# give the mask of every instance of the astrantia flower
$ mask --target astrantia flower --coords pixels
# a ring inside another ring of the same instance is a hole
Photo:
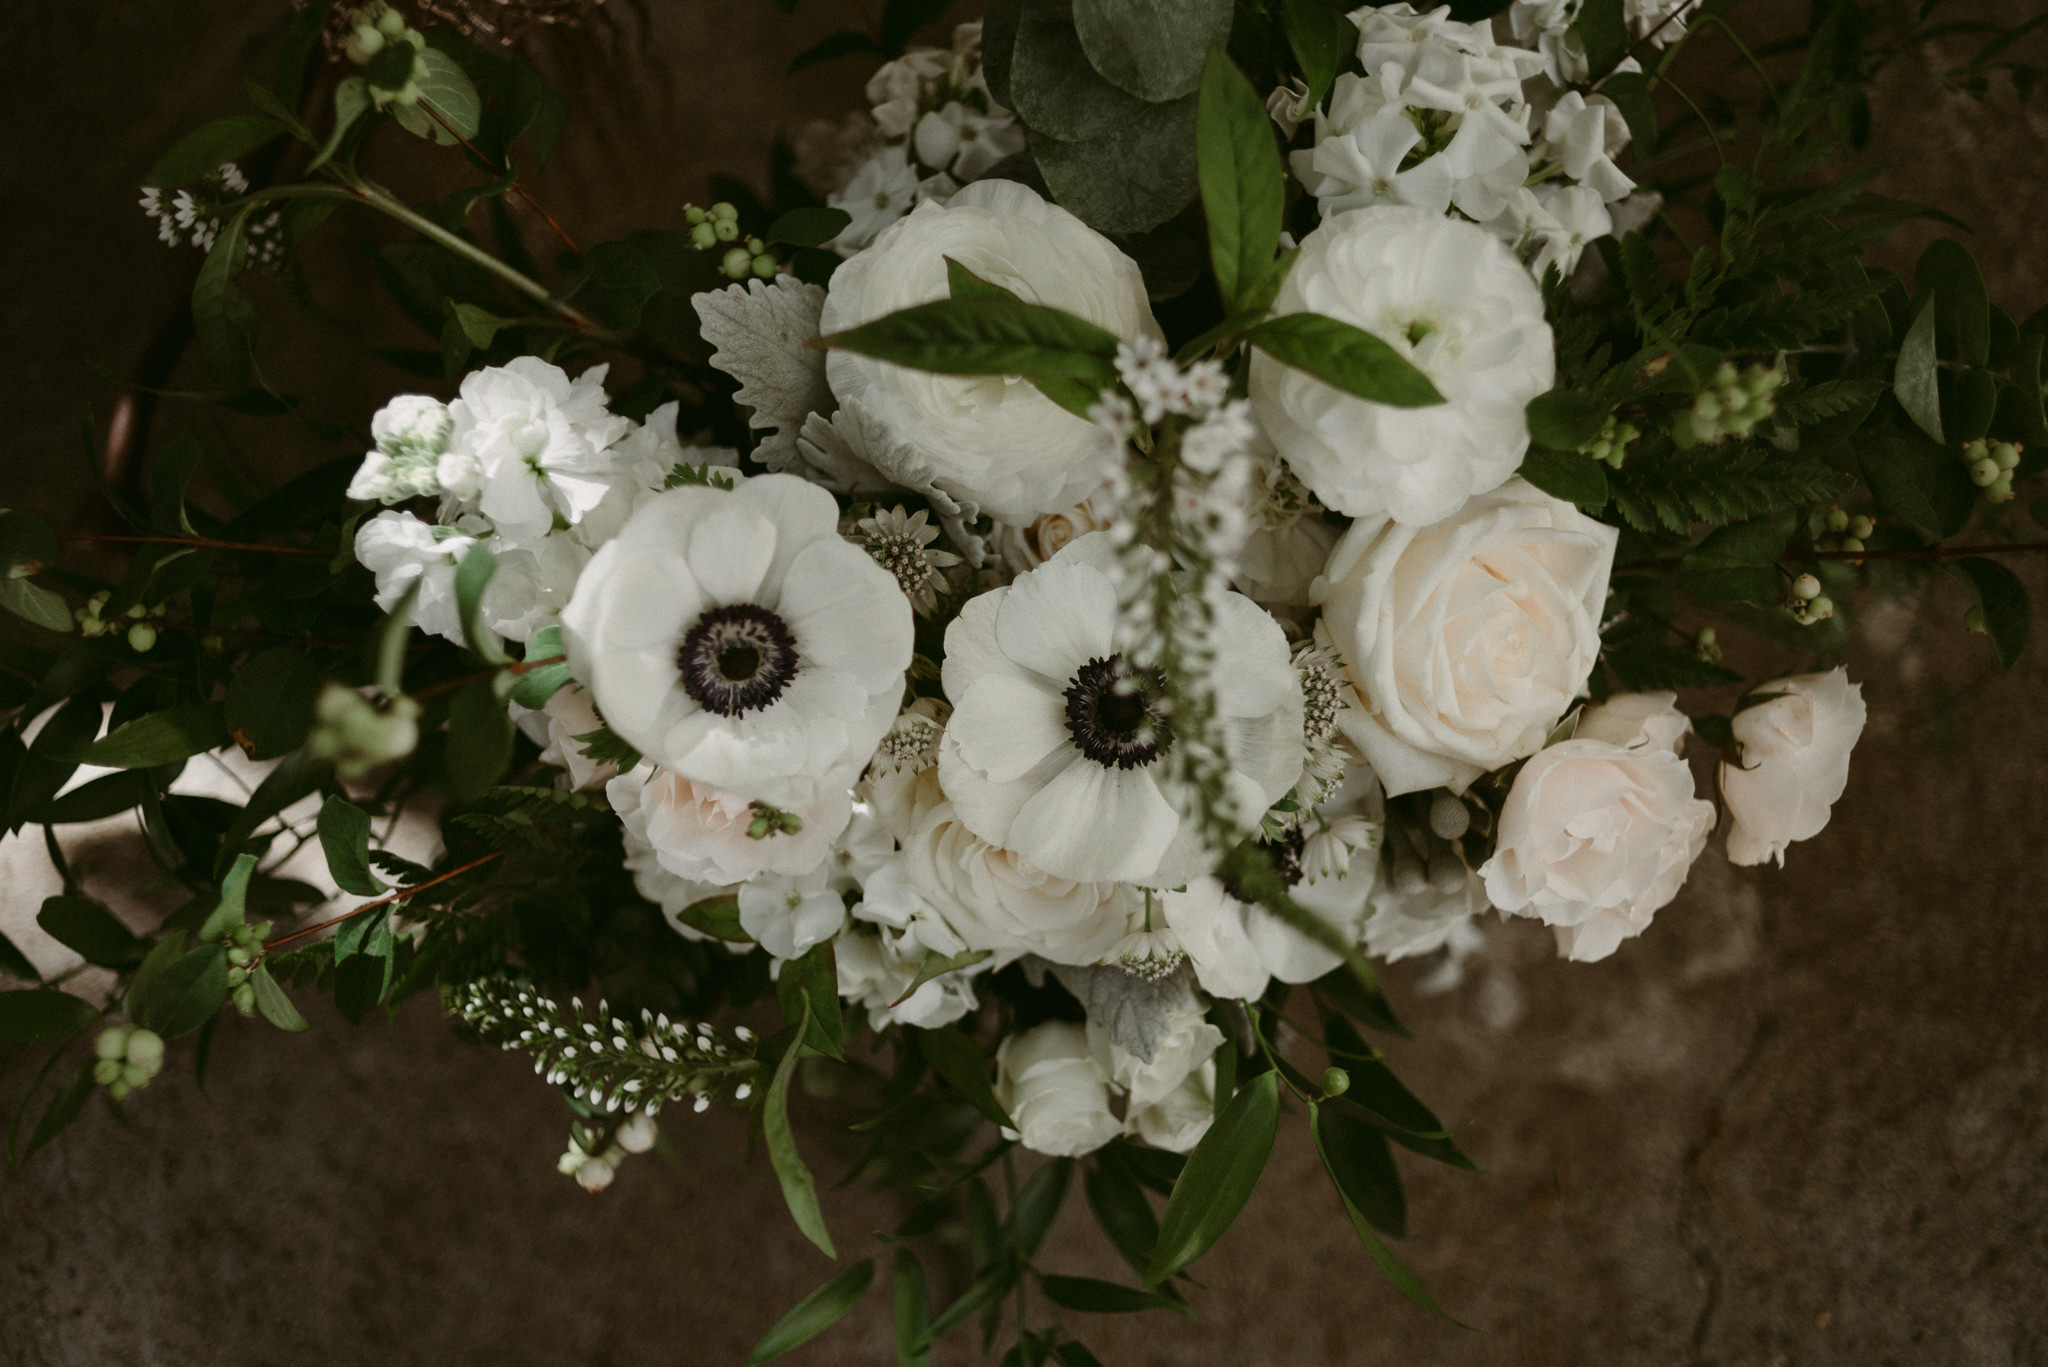
[[[651,497],[585,568],[561,622],[573,673],[588,686],[610,727],[654,762],[693,782],[787,808],[815,802],[828,790],[849,787],[894,719],[912,649],[912,613],[893,576],[837,533],[838,506],[830,494],[791,475],[738,477],[733,490],[688,485]]]
[[[549,530],[558,516],[571,525],[599,504],[611,487],[606,477],[611,463],[604,450],[628,432],[632,422],[609,412],[602,383],[607,367],[598,365],[572,380],[563,370],[536,357],[526,356],[467,375],[449,409],[453,422],[451,446],[475,458],[478,508],[499,530],[510,535],[539,537]]]
[[[1019,183],[991,180],[974,183],[945,205],[923,204],[835,272],[820,324],[825,334],[844,331],[907,307],[950,297],[947,257],[1025,300],[1067,310],[1125,339],[1158,335],[1138,266],[1099,233]],[[1092,425],[1014,377],[936,375],[836,350],[828,354],[827,376],[842,405],[863,407],[891,439],[903,442],[929,467],[932,481],[1001,521],[1024,524],[1044,512],[1071,505],[1102,482],[1108,458]]]
[[[1495,487],[1516,470],[1529,443],[1523,407],[1551,385],[1554,374],[1552,339],[1537,286],[1513,255],[1482,228],[1412,208],[1382,206],[1336,215],[1309,235],[1275,305],[1280,313],[1312,311],[1354,324],[1386,341],[1430,377],[1446,402],[1428,407],[1400,408],[1354,397],[1259,352],[1253,356],[1250,391],[1260,422],[1291,468],[1325,505],[1357,518],[1383,513],[1403,523],[1426,523],[1448,516],[1468,497]]]
[[[1175,886],[1200,871],[1212,857],[1161,787],[1158,762],[1175,740],[1157,677],[1128,665],[1117,648],[1118,596],[1111,576],[1116,558],[1107,533],[1076,540],[1046,564],[968,602],[947,630],[943,683],[955,710],[940,749],[939,779],[969,830],[1059,877]],[[1238,594],[1219,596],[1212,678],[1220,737],[1230,766],[1224,780],[1239,811],[1262,813],[1293,784],[1302,764],[1301,691],[1282,630],[1272,618]]]
[[[928,514],[922,509],[911,515],[901,506],[879,510],[855,523],[855,536],[879,565],[891,573],[918,614],[928,616],[937,610],[939,595],[945,584],[943,571],[961,563],[961,557],[950,552],[931,548],[940,531],[927,523]]]

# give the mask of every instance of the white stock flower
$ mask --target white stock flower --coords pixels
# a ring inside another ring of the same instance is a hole
[[[966,603],[946,632],[943,684],[955,709],[940,746],[939,779],[966,827],[1058,877],[1177,886],[1214,859],[1162,788],[1157,764],[1173,740],[1169,721],[1159,714],[1157,680],[1127,667],[1115,641],[1119,613],[1114,551],[1106,533],[1079,539],[1042,566]],[[1301,686],[1278,622],[1241,595],[1225,593],[1218,598],[1213,674],[1217,728],[1230,767],[1224,780],[1239,811],[1262,813],[1286,792],[1300,773],[1303,755]]]
[[[628,432],[631,422],[608,411],[602,382],[608,367],[597,365],[573,380],[560,368],[529,355],[474,372],[463,379],[457,399],[448,407],[454,424],[450,447],[475,459],[477,485],[476,508],[503,533],[519,537],[540,537],[549,531],[557,515],[572,525],[600,502],[611,487],[605,477],[612,463],[604,450]]]
[[[421,590],[412,607],[413,622],[424,632],[460,643],[463,639],[454,586],[455,570],[462,557],[476,544],[476,539],[453,528],[433,526],[408,512],[384,511],[360,524],[354,542],[354,558],[376,577],[375,601],[380,611],[391,612],[417,582]]]
[[[1453,516],[1428,527],[1407,526],[1383,517],[1360,519],[1340,540],[1314,593],[1331,640],[1359,697],[1340,714],[1339,726],[1377,772],[1389,797],[1443,785],[1461,790],[1480,774],[1535,752],[1586,682],[1599,648],[1598,626],[1619,533],[1518,479],[1471,500]]]
[[[829,493],[792,475],[738,477],[732,490],[688,485],[651,497],[586,566],[561,622],[572,671],[588,687],[611,728],[653,761],[695,782],[784,807],[816,802],[829,790],[849,788],[895,718],[912,647],[912,611],[892,576],[837,533],[838,505]]]
[[[1712,803],[1694,798],[1691,769],[1669,748],[1647,743],[1633,750],[1599,739],[1570,739],[1537,752],[1520,770],[1502,809],[1494,854],[1479,869],[1489,900],[1504,913],[1533,917],[1552,927],[1561,955],[1584,963],[1609,957],[1621,942],[1646,930],[1655,912],[1674,898],[1715,823]]]
[[[1719,770],[1720,789],[1733,823],[1727,839],[1728,858],[1737,865],[1755,865],[1774,859],[1782,866],[1786,846],[1820,833],[1846,786],[1851,753],[1868,715],[1859,684],[1849,683],[1845,670],[1839,667],[1826,672],[1780,678],[1757,688],[1754,695],[1768,699],[1735,712],[1732,729],[1741,763],[1723,763]]]
[[[1076,1157],[1093,1151],[1121,1133],[1122,1126],[1109,1107],[1109,1073],[1090,1049],[1083,1025],[1064,1021],[1050,1021],[1004,1039],[996,1052],[995,1094],[1018,1128],[1004,1133],[1018,1139],[1028,1149],[1051,1156]]]
[[[820,323],[826,334],[846,330],[907,307],[949,297],[946,257],[1025,300],[1073,312],[1124,339],[1160,336],[1137,265],[1099,233],[1018,183],[982,180],[962,190],[944,207],[924,203],[835,273]],[[1094,426],[1015,378],[938,376],[834,349],[827,357],[827,376],[842,405],[863,407],[892,438],[906,443],[930,468],[934,482],[1003,522],[1024,523],[1049,510],[1070,505],[1103,482],[1106,457]]]
[[[661,865],[676,876],[700,883],[727,885],[764,875],[793,876],[811,873],[826,863],[833,844],[851,817],[851,798],[844,790],[825,793],[819,802],[786,812],[802,824],[793,834],[784,830],[758,837],[749,834],[761,814],[749,799],[691,782],[667,770],[645,763],[606,782],[606,796],[627,827],[650,845]]]
[[[541,749],[539,762],[563,768],[571,790],[583,790],[603,786],[618,774],[616,764],[592,762],[577,737],[591,734],[604,727],[586,690],[572,682],[556,690],[540,709],[528,709],[514,702],[508,704],[513,720]]]
[[[740,885],[737,895],[739,920],[746,933],[777,959],[795,959],[813,946],[837,935],[846,921],[846,906],[840,892],[832,886],[832,870],[825,865],[798,876],[761,876]]]
[[[933,770],[925,770],[910,783],[900,852],[867,881],[864,901],[868,917],[901,927],[925,921],[938,923],[922,932],[926,944],[949,953],[987,949],[1007,960],[1029,952],[1056,963],[1080,965],[1096,964],[1130,932],[1142,912],[1141,897],[1122,883],[1080,881],[1051,875],[1020,855],[981,839],[963,824]]]
[[[1253,355],[1250,393],[1261,424],[1297,476],[1325,505],[1356,518],[1387,514],[1404,523],[1427,523],[1449,516],[1468,496],[1494,488],[1514,473],[1528,445],[1524,405],[1551,386],[1554,374],[1551,333],[1536,285],[1510,251],[1479,227],[1408,207],[1381,206],[1336,215],[1311,232],[1274,306],[1279,313],[1314,312],[1350,323],[1378,336],[1427,374],[1446,402],[1407,409],[1356,398],[1260,352]]]

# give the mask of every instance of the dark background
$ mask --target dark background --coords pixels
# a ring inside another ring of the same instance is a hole
[[[2037,1364],[2048,1360],[2048,936],[2040,893],[2043,649],[1997,676],[1984,643],[1961,632],[1962,590],[1943,583],[1923,602],[1870,611],[1849,662],[1871,716],[1835,821],[1779,870],[1730,870],[1714,850],[1649,934],[1598,966],[1559,964],[1535,926],[1499,926],[1462,988],[1424,998],[1409,971],[1390,978],[1418,1041],[1393,1048],[1395,1066],[1462,1133],[1484,1176],[1408,1163],[1412,1236],[1398,1251],[1473,1333],[1434,1321],[1389,1290],[1356,1244],[1292,1114],[1252,1207],[1199,1269],[1198,1323],[1160,1315],[1068,1323],[1108,1363],[1699,1364]],[[731,1117],[673,1118],[681,1171],[638,1158],[597,1198],[552,1171],[566,1131],[561,1105],[518,1058],[462,1047],[426,1002],[355,1031],[324,1013],[305,1037],[225,1022],[201,1093],[180,1063],[130,1104],[131,1131],[94,1111],[22,1174],[0,1177],[0,1364],[729,1364],[830,1268],[791,1227],[765,1163],[747,1163]],[[3,501],[75,528],[91,519],[78,422],[119,392],[95,368],[130,373],[188,289],[198,254],[166,252],[134,204],[141,176],[176,133],[228,111],[242,74],[267,75],[282,5],[253,1],[13,0],[0,15]],[[808,0],[788,19],[764,2],[611,1],[582,30],[542,30],[522,48],[576,106],[571,132],[535,191],[585,246],[637,225],[673,226],[713,169],[757,173],[775,130],[855,106],[866,68],[850,62],[787,80],[788,57],[856,17],[852,6]],[[2001,94],[1982,104],[1943,93],[1910,58],[1879,93],[1871,164],[1886,189],[1964,218],[1996,299],[2020,317],[2048,299],[2041,252],[2048,112]],[[407,381],[278,297],[263,297],[265,368],[328,416],[354,425]],[[881,1288],[850,1319],[791,1362],[893,1361]],[[285,423],[223,429],[241,473],[268,480],[313,449]],[[314,271],[323,310],[372,323],[350,249],[333,244]],[[1067,1271],[1120,1272],[1076,1202],[1046,1261]],[[826,1195],[843,1250],[894,1219],[887,1201],[850,1190]],[[1904,267],[1935,229],[1916,224],[1884,252]],[[830,1137],[812,1126],[803,1140],[822,1173],[835,1171]],[[155,433],[197,420],[195,409],[167,406]],[[940,1363],[972,1360],[962,1338],[939,1349]],[[2011,21],[2038,6],[1979,5]]]

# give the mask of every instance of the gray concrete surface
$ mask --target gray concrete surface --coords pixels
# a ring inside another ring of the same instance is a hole
[[[1600,966],[1561,965],[1530,927],[1503,927],[1463,987],[1432,999],[1391,975],[1418,1040],[1394,1050],[1397,1067],[1464,1135],[1485,1176],[1408,1163],[1412,1236],[1400,1251],[1473,1333],[1435,1322],[1389,1292],[1353,1241],[1292,1115],[1252,1208],[1202,1265],[1198,1323],[1158,1315],[1073,1325],[1110,1364],[1709,1364],[1713,1367],[2019,1367],[2048,1359],[2048,946],[2040,873],[2046,651],[1997,676],[1982,642],[1960,632],[1961,591],[1946,585],[1922,606],[1875,614],[1849,664],[1871,703],[1871,723],[1834,822],[1779,870],[1732,871],[1710,858],[1649,934]],[[682,1170],[642,1158],[597,1198],[555,1175],[561,1107],[516,1058],[464,1048],[423,1004],[356,1031],[317,1011],[313,1034],[289,1039],[230,1020],[220,1032],[204,1093],[173,1069],[130,1107],[132,1131],[94,1114],[20,1176],[0,1177],[0,1366],[734,1364],[775,1316],[830,1270],[789,1225],[764,1165],[741,1165],[738,1126],[717,1116],[673,1125]],[[168,134],[223,106],[234,75],[264,62],[268,10],[228,0],[90,8],[25,0],[0,15],[0,202],[10,206],[0,261],[10,283],[0,368],[11,435],[5,497],[64,518],[87,498],[72,461],[79,408],[110,393],[84,363],[126,368],[183,285],[132,208],[133,186]],[[545,187],[545,201],[588,241],[617,224],[672,216],[703,166],[752,167],[790,106],[775,71],[838,15],[818,0],[787,22],[765,3],[623,6],[589,42],[555,35],[546,61],[603,108]],[[2042,113],[1948,98],[1905,84],[1880,107],[1885,184],[1972,220],[1994,293],[2026,311],[2048,294],[2036,243],[2048,195],[2037,169]],[[884,1295],[791,1362],[890,1362]],[[279,361],[368,395],[392,379],[301,341]],[[887,1201],[839,1191],[826,1204],[845,1248],[892,1219]],[[1114,1256],[1073,1217],[1052,1242],[1072,1270],[1114,1273]]]

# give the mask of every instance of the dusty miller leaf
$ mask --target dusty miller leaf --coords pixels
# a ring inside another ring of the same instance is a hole
[[[753,454],[772,471],[801,467],[796,438],[810,413],[830,413],[836,405],[826,379],[826,354],[807,345],[820,335],[819,320],[827,293],[821,287],[784,278],[771,284],[758,280],[692,296],[704,339],[714,347],[710,363],[741,383],[735,399],[749,408],[749,427],[772,434],[764,436]]]

